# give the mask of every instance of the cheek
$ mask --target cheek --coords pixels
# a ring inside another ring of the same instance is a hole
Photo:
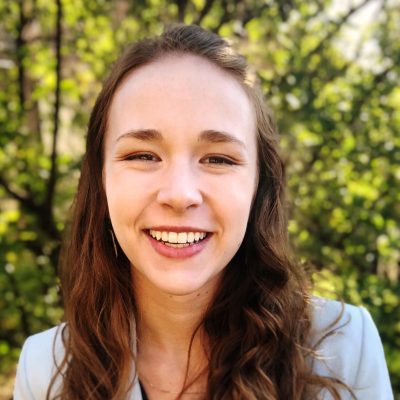
[[[109,212],[113,226],[117,230],[124,225],[131,228],[147,207],[152,203],[154,196],[153,183],[148,178],[137,175],[128,170],[120,170],[115,173],[107,175],[105,182],[105,189]]]
[[[108,173],[108,174],[104,176],[104,186],[108,205],[110,209],[114,208],[114,204],[119,197],[120,197],[121,185],[119,185],[116,181],[115,177]]]
[[[127,210],[131,210],[136,202],[134,198],[135,191],[131,189],[131,186],[117,175],[113,175],[109,174],[105,180],[105,190],[108,207],[111,219],[113,223],[125,215]]]
[[[215,189],[214,193],[220,192],[219,203],[220,215],[225,215],[226,220],[225,222],[229,225],[229,229],[237,235],[241,236],[245,232],[250,212],[255,190],[254,180],[246,178],[238,181],[227,182]]]

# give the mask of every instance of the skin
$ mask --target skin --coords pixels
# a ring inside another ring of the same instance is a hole
[[[137,368],[150,398],[171,399],[177,396],[160,392],[149,386],[147,376],[156,387],[179,393],[183,383],[190,338],[217,287],[223,271],[238,249],[244,237],[257,180],[257,154],[254,111],[245,90],[233,77],[205,59],[191,55],[170,55],[135,70],[128,75],[115,94],[110,110],[104,150],[105,156],[103,176],[110,216],[116,237],[132,265],[133,288],[138,310],[138,353]],[[148,234],[148,230],[159,226],[176,228],[191,227],[196,230],[208,232],[208,237],[197,253],[188,255],[180,250],[167,255],[157,250]],[[200,330],[193,343],[189,373],[189,382],[206,365],[205,342]],[[200,391],[204,389],[204,375],[188,391]],[[192,399],[196,396],[186,395]]]

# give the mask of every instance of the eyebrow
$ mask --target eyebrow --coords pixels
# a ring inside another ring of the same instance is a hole
[[[158,131],[154,129],[135,129],[137,130],[132,130],[125,133],[119,136],[116,140],[116,142],[118,142],[123,139],[130,138],[137,139],[143,141],[162,141],[163,139],[162,134]]]
[[[231,134],[230,133],[214,130],[204,130],[206,131],[202,131],[200,135],[198,140],[199,142],[222,143],[228,143],[237,144],[244,148],[246,148],[245,143]]]
[[[201,132],[198,139],[198,142],[209,143],[230,143],[239,145],[244,148],[246,148],[245,143],[231,134],[226,132],[210,129]],[[123,139],[131,138],[143,141],[162,141],[163,137],[161,133],[157,130],[153,129],[135,129],[127,132],[119,136],[116,140],[116,143]]]

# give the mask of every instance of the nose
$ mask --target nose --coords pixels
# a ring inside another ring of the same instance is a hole
[[[181,162],[183,161],[172,164],[166,168],[161,184],[160,188],[157,194],[157,202],[162,205],[180,213],[185,211],[190,208],[198,206],[202,203],[203,199],[199,185],[199,177],[196,173],[195,168],[188,162]]]

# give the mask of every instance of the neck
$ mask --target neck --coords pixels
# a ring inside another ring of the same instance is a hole
[[[206,383],[208,359],[207,339],[204,334],[201,324],[204,314],[215,292],[219,279],[208,283],[202,288],[189,294],[177,295],[167,293],[154,286],[147,278],[133,269],[133,287],[137,312],[137,352],[136,365],[142,381],[145,385],[146,391],[150,391],[157,398],[166,393],[173,398],[184,389],[187,396],[192,396],[198,393],[204,394]]]
[[[133,288],[135,296],[135,301],[137,309],[137,334],[140,347],[150,347],[164,353],[178,354],[183,353],[187,355],[188,347],[194,332],[202,320],[205,312],[215,292],[216,288],[218,282],[211,282],[200,289],[192,293],[183,295],[176,295],[164,292],[155,287],[140,273],[133,271]],[[194,339],[193,345],[199,344],[202,333],[201,326]]]

